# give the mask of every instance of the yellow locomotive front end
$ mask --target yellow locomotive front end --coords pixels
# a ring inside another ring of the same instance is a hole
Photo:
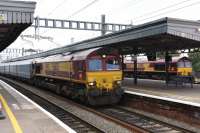
[[[87,82],[87,93],[89,101],[91,105],[105,105],[105,103],[108,104],[116,104],[121,98],[123,94],[123,91],[121,87],[122,75],[121,65],[119,56],[109,55],[100,55],[102,56],[98,56],[88,59],[87,64],[88,71],[86,72]]]
[[[177,75],[180,76],[192,76],[192,64],[190,60],[188,58],[185,57],[181,58],[179,61],[178,59],[177,66]]]
[[[182,83],[190,83],[191,85],[191,87],[194,81],[194,78],[192,74],[192,62],[186,57],[184,57],[180,59],[177,61],[177,76]]]
[[[103,72],[89,72],[87,73],[88,81],[88,88],[95,88],[99,90],[103,93],[106,92],[104,93],[110,92],[117,88],[121,86],[122,75],[122,71],[105,71]]]
[[[188,68],[184,67],[186,68],[178,68],[177,71],[178,75],[181,76],[192,76],[192,68],[190,68],[192,67]]]

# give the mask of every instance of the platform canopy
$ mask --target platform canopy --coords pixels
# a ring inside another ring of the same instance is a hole
[[[135,52],[153,52],[157,51],[176,50],[196,48],[200,48],[200,22],[198,21],[183,20],[179,19],[169,18],[165,18],[150,22],[140,25],[118,32],[95,38],[80,42],[70,45],[55,49],[44,52],[38,54],[22,57],[16,59],[12,59],[11,61],[28,59],[33,58],[68,52],[76,51],[98,47],[114,47],[120,49],[122,54],[131,54]]]
[[[33,23],[33,16],[35,8],[36,3],[34,2],[20,1],[4,0],[0,0],[0,51],[1,51],[11,44],[14,40],[15,41],[19,34]]]

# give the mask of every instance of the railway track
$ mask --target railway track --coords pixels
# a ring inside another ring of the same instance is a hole
[[[177,128],[175,127],[162,122],[154,120],[150,118],[134,113],[118,107],[110,107],[106,108],[100,109],[97,110],[109,116],[117,119],[129,124],[129,127],[133,127],[134,129],[138,128],[138,132],[154,133],[188,133],[190,132],[183,129]]]
[[[87,122],[82,120],[71,113],[59,107],[54,103],[47,100],[24,88],[15,84],[14,83],[7,80],[6,82],[10,84],[13,87],[23,94],[28,97],[39,105],[46,110],[52,114],[64,123],[70,127],[78,133],[104,133],[101,130],[88,123]]]
[[[189,131],[184,130],[162,122],[161,121],[157,121],[147,117],[134,113],[116,106],[114,107],[109,106],[107,107],[94,108],[88,107],[75,103],[71,100],[65,99],[69,104],[72,104],[82,109],[95,114],[105,119],[113,122],[127,129],[131,132],[142,133],[189,133]],[[68,125],[73,129],[78,132],[106,132],[101,130],[88,123],[81,120],[72,114],[68,112],[67,112],[61,108],[57,107],[50,107],[56,105],[49,102],[50,101],[46,101],[42,98],[31,92],[25,89],[21,86],[18,86],[9,80],[4,80],[14,87],[19,91],[26,95],[31,99],[47,110]],[[39,103],[43,100],[45,102],[41,103]],[[75,124],[78,123],[77,125]]]
[[[55,116],[66,124],[77,132],[82,133],[89,133],[87,132],[96,133],[101,133],[102,131],[91,125],[81,120],[75,116],[68,112],[67,112],[64,110],[41,98],[37,96],[36,97],[32,99],[36,102],[46,110],[48,110],[51,114],[55,115]]]

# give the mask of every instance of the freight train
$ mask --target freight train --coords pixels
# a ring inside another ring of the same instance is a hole
[[[0,64],[0,73],[4,75],[27,81],[37,86],[44,86],[49,89],[53,90],[57,93],[66,95],[68,97],[79,99],[84,102],[90,105],[102,105],[115,104],[119,102],[123,94],[123,89],[121,88],[122,74],[121,63],[120,56],[117,50],[113,49],[97,48],[75,52],[64,53],[50,56],[46,57],[42,57],[34,59],[10,62],[5,62]]]
[[[155,61],[139,61],[137,64],[137,74],[139,78],[150,79],[154,79],[163,80],[166,78],[166,74],[165,61],[163,60],[159,60]],[[186,57],[176,57],[169,62],[168,72],[170,77],[179,77],[179,78],[183,77],[186,79],[191,80],[193,79],[192,72],[192,64],[190,59]],[[124,70],[123,70],[125,78],[126,77],[133,77],[134,66],[133,61],[128,61],[130,62],[125,61],[124,64]]]

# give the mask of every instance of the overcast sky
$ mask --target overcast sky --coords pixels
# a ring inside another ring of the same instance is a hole
[[[76,20],[85,21],[96,21],[100,22],[101,14],[106,14],[106,22],[112,23],[131,24],[129,23],[135,24],[139,24],[165,17],[169,17],[185,19],[194,20],[200,20],[200,14],[199,16],[200,8],[200,0],[22,0],[25,1],[36,1],[37,3],[35,12],[35,16],[43,17],[47,18],[64,19]],[[45,49],[45,50],[50,49],[61,46],[70,44],[71,38],[74,38],[75,42],[101,35],[100,32],[82,31],[73,30],[49,29],[45,29],[39,28],[40,35],[53,37],[55,43],[50,42],[45,40],[37,41],[27,38],[28,41],[24,41],[19,37],[10,47],[20,48],[22,47],[26,48]],[[34,28],[29,28],[21,34],[34,34]],[[83,8],[90,3],[93,3],[89,6],[80,12],[78,11]]]

